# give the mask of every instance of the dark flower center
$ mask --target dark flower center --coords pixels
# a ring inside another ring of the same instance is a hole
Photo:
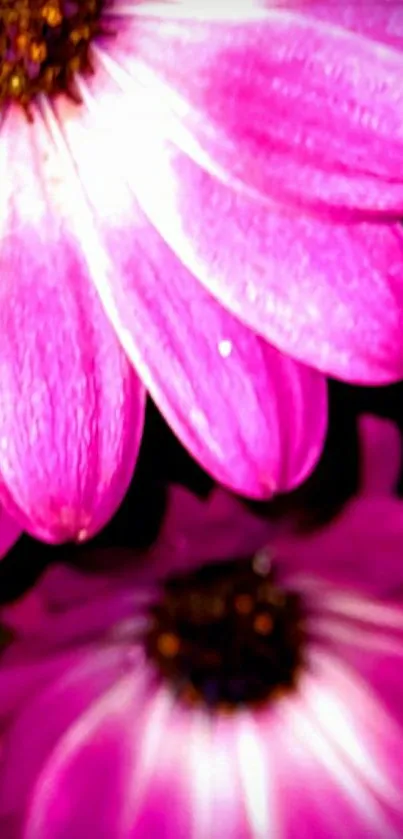
[[[91,71],[90,48],[94,35],[101,31],[100,18],[104,0],[0,0],[0,104],[13,101],[22,105],[29,114],[29,105],[41,92],[51,96],[63,92],[78,102],[79,98],[74,82],[75,74]]]
[[[303,662],[302,658],[304,634],[302,605],[298,594],[283,591],[276,585],[274,573],[261,559],[210,564],[191,574],[170,578],[165,585],[164,597],[152,610],[152,623],[145,640],[146,651],[163,678],[186,704],[202,704],[212,709],[231,711],[244,704],[257,705],[294,686],[297,674]]]

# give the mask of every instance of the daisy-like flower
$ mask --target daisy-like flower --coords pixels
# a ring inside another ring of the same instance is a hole
[[[259,498],[294,486],[309,473],[321,449],[325,424],[325,382],[304,363],[348,379],[376,383],[401,377],[402,209],[402,12],[399,0],[348,1],[205,2],[149,3],[132,0],[0,0],[0,238],[0,499],[21,525],[46,540],[84,539],[99,529],[120,502],[133,469],[143,424],[144,384],[181,441],[215,478],[236,490]],[[279,349],[294,355],[303,365],[280,356]]]
[[[390,500],[392,513],[386,517],[387,487],[397,467],[385,471],[379,452],[396,448],[393,430],[366,424],[366,467],[382,462],[382,473],[365,481],[361,498],[352,503],[360,512],[361,527],[350,528],[357,556],[364,559],[356,579],[345,572],[351,544],[339,543],[339,557],[334,557],[335,524],[310,562],[284,561],[280,539],[225,493],[217,492],[206,505],[180,491],[174,494],[160,541],[145,562],[123,568],[113,577],[91,577],[60,567],[48,572],[30,599],[28,627],[25,631],[22,611],[2,616],[20,637],[3,653],[0,686],[3,733],[0,772],[1,833],[9,839],[144,839],[153,835],[176,839],[214,839],[225,835],[235,839],[266,839],[270,836],[401,838],[403,826],[401,746],[403,605],[400,600],[374,596],[372,569],[382,562],[386,581],[396,586],[403,577],[393,566],[402,553],[403,504]],[[368,504],[373,515],[379,502],[377,542],[368,531]],[[357,585],[365,562],[366,574]]]
[[[203,56],[208,30],[204,31],[193,3],[176,5],[114,0],[0,0],[0,499],[8,513],[33,534],[49,541],[85,540],[102,527],[120,503],[132,474],[143,427],[144,384],[183,443],[213,476],[235,490],[259,497],[296,485],[309,473],[320,454],[326,427],[326,384],[320,375],[282,355],[216,302],[169,246],[142,205],[135,173],[158,153],[155,143],[175,136],[175,126],[182,125],[172,111],[169,76],[155,68],[151,49],[171,56],[177,35],[187,29],[186,41]],[[162,207],[166,202],[165,185],[149,181]],[[234,38],[243,19],[257,13],[239,10],[235,16]],[[224,33],[221,23],[212,21],[213,31]]]

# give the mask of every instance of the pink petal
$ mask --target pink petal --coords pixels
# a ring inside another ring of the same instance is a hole
[[[150,149],[147,160],[135,157],[128,165],[133,185],[147,215],[181,260],[216,297],[238,317],[281,349],[321,370],[351,381],[381,383],[399,379],[403,373],[402,317],[403,279],[403,232],[399,225],[382,226],[364,223],[338,224],[286,210],[274,204],[265,206],[221,183],[172,145],[160,141],[145,123],[142,143]]]
[[[401,50],[403,46],[403,8],[400,0],[371,0],[370,4],[367,0],[345,0],[341,3],[336,3],[332,0],[276,0],[276,7],[297,11],[319,20],[328,22],[358,33],[375,41],[382,42]]]
[[[14,644],[3,652],[2,666],[0,672],[0,716],[3,721],[8,719],[10,715],[21,709],[27,695],[32,696],[38,685],[58,679],[72,662],[72,655],[71,650],[63,656],[59,654],[55,657],[49,658],[44,657],[40,662],[36,656],[30,657],[30,653],[25,644],[21,645]]]
[[[368,603],[367,618],[360,622],[359,626],[350,624],[350,636],[335,637],[332,644],[340,660],[357,673],[361,692],[367,692],[367,700],[354,701],[354,708],[361,706],[360,722],[355,722],[363,742],[371,740],[374,749],[378,751],[378,763],[389,764],[389,775],[396,788],[401,790],[402,780],[402,769],[396,745],[402,733],[403,683],[401,677],[402,624],[400,607],[401,602],[383,604],[379,614],[376,603]],[[353,701],[354,695],[350,689],[350,695]]]
[[[192,748],[192,727],[181,712],[173,706],[172,700],[168,700],[160,695],[155,697],[154,701],[150,700],[148,712],[142,719],[142,727],[136,730],[138,745],[137,765],[134,767],[131,799],[128,803],[127,832],[121,839],[134,839],[134,837],[160,836],[166,839],[188,839],[195,831],[194,809],[195,797],[194,792],[195,778],[191,771],[189,752]]]
[[[45,616],[44,611],[44,604],[36,586],[12,603],[4,606],[1,611],[1,623],[10,628],[19,635],[34,633],[37,628],[42,625]]]
[[[382,420],[370,415],[365,415],[360,419],[361,477],[361,494],[379,496],[392,494],[396,489],[400,473],[402,448],[401,435],[400,431],[396,424],[388,420]]]
[[[135,616],[138,607],[137,598],[123,589],[117,594],[91,600],[92,594],[90,587],[87,592],[88,601],[80,607],[76,606],[74,612],[70,610],[56,615],[45,615],[40,623],[33,626],[30,635],[31,640],[40,638],[45,647],[53,648],[57,638],[57,646],[62,647],[79,643],[86,643],[107,633],[111,627],[117,627],[115,635],[119,634],[119,627],[126,623],[132,633],[146,628],[147,618],[141,615]],[[143,596],[143,605],[146,600]],[[151,602],[150,596],[147,602]]]
[[[283,536],[273,542],[272,548],[276,559],[283,569],[294,571],[304,568],[307,574],[314,573],[321,573],[325,579],[336,584],[350,586],[356,590],[381,594],[391,594],[400,584],[403,566],[402,555],[403,533],[403,503],[397,499],[369,498],[352,502],[341,516],[325,528],[309,536]]]
[[[96,573],[75,569],[63,564],[52,564],[36,584],[35,591],[43,606],[53,620],[62,620],[65,615],[67,627],[72,609],[76,609],[81,615],[80,626],[74,625],[74,621],[70,623],[72,633],[76,635],[98,632],[107,624],[127,617],[127,610],[133,619],[140,609],[141,615],[144,608],[159,593],[160,585],[157,579],[153,583],[152,571],[150,576],[150,557],[152,550],[141,553],[125,548],[104,548],[92,545],[83,550],[80,555],[85,559],[90,553],[98,562]],[[109,605],[105,608],[105,603],[109,598]]]
[[[17,541],[21,534],[21,529],[15,520],[12,518],[0,507],[0,558],[6,555],[15,542]]]
[[[341,835],[340,829],[342,824],[345,836],[397,837],[400,833],[391,833],[391,822],[385,806],[380,803],[373,789],[369,789],[351,760],[338,748],[337,735],[332,742],[324,732],[319,722],[305,702],[297,699],[284,712],[276,752],[276,784],[278,791],[278,803],[283,834],[291,839],[312,836],[319,839],[335,839]],[[362,744],[352,739],[350,745],[352,754],[357,753]],[[343,705],[347,714],[351,711],[346,697]],[[359,719],[359,710],[355,709],[354,717]],[[332,696],[331,686],[326,692]]]
[[[146,629],[148,622],[148,608],[160,594],[159,583],[150,584],[150,562],[147,554],[142,557],[143,563],[131,552],[127,551],[126,568],[115,569],[114,552],[110,550],[110,574],[90,575],[75,571],[74,588],[71,576],[72,569],[64,565],[55,565],[49,568],[34,588],[17,603],[2,609],[1,620],[16,633],[17,647],[31,651],[39,649],[43,657],[50,656],[52,652],[109,637],[116,643],[130,642]],[[15,659],[15,645],[11,650],[11,661]]]
[[[124,274],[117,270],[110,291],[120,319],[118,330],[123,343],[128,332],[131,339],[126,348],[149,391],[172,428],[192,454],[217,480],[239,492],[258,497],[270,496],[274,492],[296,485],[310,473],[320,455],[326,427],[326,382],[311,370],[295,363],[258,338],[219,305],[175,259],[152,228],[137,218],[136,235],[130,234],[131,269]]]
[[[133,271],[125,276],[117,271],[111,291],[120,320],[118,331],[124,343],[127,332],[132,338],[127,350],[149,391],[172,428],[192,454],[217,480],[239,492],[261,498],[300,483],[313,468],[321,452],[326,426],[326,385],[324,379],[286,357],[258,338],[219,305],[175,259],[150,227],[138,225],[131,247]]]
[[[128,806],[127,797],[134,780],[132,757],[133,749],[133,725],[136,720],[138,697],[138,688],[132,677],[123,678],[97,701],[93,702],[60,739],[44,768],[33,791],[31,806],[23,839],[85,839],[92,834],[96,839],[129,838],[130,834],[123,827]]]
[[[30,701],[22,707],[7,729],[7,735],[2,744],[4,762],[1,769],[0,812],[3,816],[25,808],[34,787],[49,757],[72,726],[79,722],[82,715],[90,711],[100,697],[104,696],[120,679],[123,673],[124,653],[118,646],[116,648],[86,649],[65,656],[59,655],[41,662],[33,661],[30,668],[26,660],[24,667],[4,667],[4,684],[8,675],[14,695],[14,711],[16,707],[17,690],[25,683],[25,692],[30,691]],[[21,748],[24,754],[23,767],[21,763]],[[7,700],[1,699],[2,711]],[[5,690],[6,699],[10,696],[10,690]],[[17,682],[14,673],[20,678]]]
[[[227,836],[233,839],[253,839],[256,834],[253,827],[247,805],[247,797],[243,789],[239,763],[236,752],[237,724],[233,718],[217,717],[214,724],[210,752],[207,756],[210,763],[211,778],[210,782],[211,808],[210,818],[211,830],[210,835],[212,839],[219,839],[222,835],[222,825],[226,824]],[[251,766],[245,766],[246,771],[252,778],[255,767]],[[267,791],[267,801],[270,797],[270,787]]]
[[[93,118],[98,132],[101,125],[106,129],[98,134],[98,157],[94,158],[88,134],[79,123],[67,119],[64,128],[67,142],[80,172],[81,182],[92,205],[104,243],[113,257],[114,271],[93,280],[123,345],[148,390],[174,431],[196,459],[221,482],[237,491],[257,497],[271,495],[274,491],[298,484],[312,469],[321,451],[326,426],[326,386],[322,377],[282,356],[254,335],[216,302],[178,261],[144,215],[123,179],[128,177],[126,151],[117,146],[111,162],[108,157],[108,138],[115,140],[115,128],[124,129],[125,121],[133,118],[131,111],[123,117],[117,105],[114,126],[108,126],[104,107],[94,110]],[[135,156],[140,131],[136,130],[129,159]],[[102,181],[99,177],[100,161],[105,160]]]
[[[4,485],[0,485],[0,496],[6,508],[33,534],[52,542],[90,537],[106,523],[121,501],[131,478],[141,435],[144,407],[143,389],[118,343],[90,282],[88,268],[58,206],[57,180],[54,192],[47,192],[38,169],[38,156],[46,160],[50,170],[55,163],[55,148],[47,137],[41,118],[36,119],[33,127],[12,111],[2,127],[2,162],[8,165],[7,189],[2,191],[0,213],[3,246],[0,258],[0,471]]]
[[[122,834],[122,839],[160,836],[166,839],[186,839],[197,835],[211,839],[221,839],[225,824],[226,835],[232,839],[252,839],[253,833],[248,824],[242,799],[242,789],[237,776],[234,743],[234,719],[227,726],[195,710],[189,715],[164,692],[160,690],[149,703],[147,712],[136,729],[135,739],[139,745],[133,770],[132,799],[127,822],[131,829]]]
[[[318,761],[337,782],[347,801],[350,797],[350,818],[355,814],[372,826],[375,835],[384,836],[389,835],[400,836],[403,825],[403,812],[401,804],[401,792],[403,777],[400,755],[400,745],[403,732],[401,708],[402,687],[393,676],[392,661],[395,669],[400,668],[401,630],[400,637],[393,638],[393,627],[388,627],[386,618],[385,623],[374,623],[366,644],[361,622],[351,627],[351,644],[336,644],[337,657],[319,651],[312,660],[315,679],[307,678],[301,693],[305,714],[320,738],[328,743],[326,749],[321,749],[319,741],[316,745]],[[392,834],[389,829],[398,812],[400,830]],[[391,620],[401,618],[400,606],[395,612],[390,607]],[[365,830],[351,830],[351,835],[365,835]],[[368,603],[369,626],[372,604]],[[374,830],[377,821],[384,829]],[[372,674],[367,665],[372,661]],[[392,648],[388,652],[388,641]]]
[[[212,22],[133,19],[132,26],[123,26],[113,50],[116,60],[136,77],[142,77],[181,120],[209,157],[211,166],[218,165],[229,177],[238,179],[262,194],[311,207],[401,216],[403,209],[403,181],[401,174],[403,131],[401,117],[403,98],[401,83],[403,59],[400,54],[349,32],[319,23],[307,15],[274,10],[271,5],[261,20]]]
[[[36,775],[28,775],[29,785],[22,801],[16,803],[15,790],[10,790],[9,811],[18,806],[21,812],[25,801],[30,802],[23,839],[58,839],[87,837],[90,833],[97,837],[128,839],[132,837],[163,836],[167,839],[187,839],[197,828],[202,836],[221,837],[223,818],[234,839],[248,839],[254,834],[248,824],[242,799],[242,789],[235,768],[233,724],[218,723],[212,727],[201,714],[185,715],[164,691],[152,691],[148,697],[145,678],[123,677],[101,696],[87,692],[87,705],[80,710],[77,701],[84,688],[72,671],[66,680],[64,700],[71,700],[71,686],[75,680],[76,691],[73,698],[76,714],[74,721],[58,704],[60,690],[45,691],[39,703],[35,703],[35,712],[44,711],[51,724],[47,727],[45,743],[28,737],[32,750],[27,763],[36,767]],[[24,727],[19,723],[7,740],[5,754],[8,777],[12,779],[12,759],[19,755],[19,741],[31,717],[29,708],[24,717]],[[53,739],[58,729],[58,740]]]
[[[350,586],[355,590],[390,595],[401,586],[403,566],[402,554],[403,534],[403,501],[392,496],[400,470],[401,440],[397,426],[389,421],[365,415],[360,419],[361,465],[361,489],[359,495],[348,503],[340,515],[325,527],[311,534],[285,534],[277,532],[271,542],[271,548],[283,571],[294,573],[303,568],[306,574],[319,573],[330,582]]]
[[[149,566],[159,574],[169,571],[181,571],[198,566],[206,562],[231,560],[237,557],[252,556],[262,548],[273,536],[277,531],[275,524],[257,516],[250,512],[235,497],[221,489],[214,490],[207,501],[202,501],[181,487],[173,487],[170,493],[166,516],[158,540],[147,561]]]
[[[88,574],[76,568],[60,564],[53,564],[46,571],[37,583],[35,589],[48,610],[56,614],[70,608],[80,607],[89,600],[89,594],[91,591],[91,599],[102,597],[110,590],[110,577],[98,574]]]

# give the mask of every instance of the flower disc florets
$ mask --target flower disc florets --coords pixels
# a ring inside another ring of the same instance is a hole
[[[93,38],[99,31],[103,0],[0,0],[0,105],[12,101],[19,103],[27,110],[30,104],[41,92],[51,97],[63,92],[74,99],[78,98],[74,82],[76,74],[91,71],[90,49]]]
[[[153,608],[153,622],[146,639],[146,651],[161,675],[185,703],[198,704],[229,711],[243,704],[260,704],[279,692],[292,688],[302,663],[303,637],[304,632],[301,602],[298,594],[283,591],[276,585],[273,572],[258,565],[256,560],[212,564],[192,573],[167,580],[164,599]]]

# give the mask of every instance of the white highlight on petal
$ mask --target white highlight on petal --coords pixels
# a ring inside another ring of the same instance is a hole
[[[330,611],[337,612],[339,616],[344,616],[359,620],[366,621],[374,625],[382,625],[385,627],[403,629],[403,614],[402,610],[389,605],[385,605],[369,598],[363,598],[351,593],[346,593],[329,588],[328,590],[323,592],[320,602],[321,609]]]
[[[120,175],[128,183],[130,174],[156,184],[157,194],[162,198],[164,188],[163,181],[159,182],[160,174],[154,172],[153,160],[157,161],[163,153],[167,141],[187,155],[193,162],[219,180],[239,193],[270,207],[272,202],[216,162],[184,125],[191,109],[189,103],[148,66],[138,60],[129,74],[118,62],[94,43],[92,51],[104,69],[125,94],[125,111],[136,123],[136,134],[129,133],[126,143],[120,129],[118,140],[119,156],[114,161],[115,166],[120,166]],[[89,110],[94,113],[97,108],[96,102],[92,102],[86,85],[77,77],[77,85],[84,101]],[[134,193],[138,196],[139,184],[135,178],[131,184]],[[189,259],[193,258],[197,266],[198,260],[189,252]],[[140,173],[136,169],[136,163],[140,164]],[[107,116],[111,119],[109,110]],[[141,171],[145,167],[147,172]]]
[[[220,341],[218,345],[218,349],[220,354],[223,358],[228,358],[231,354],[233,349],[233,345],[231,341],[229,340],[224,340],[226,339]]]
[[[315,719],[311,719],[309,712],[302,704],[295,702],[288,707],[286,724],[291,727],[295,737],[300,740],[303,748],[317,760],[319,770],[321,765],[326,768],[333,780],[337,784],[360,814],[364,824],[366,823],[372,832],[364,835],[378,835],[385,839],[401,839],[401,837],[387,821],[385,811],[374,798],[373,794],[362,783],[355,773],[340,757],[317,726]]]
[[[120,174],[130,185],[138,198],[142,183],[153,183],[161,200],[167,195],[171,203],[168,209],[172,230],[176,231],[180,221],[179,214],[172,220],[172,200],[169,188],[175,189],[176,182],[169,170],[166,174],[167,162],[164,158],[167,150],[167,142],[171,143],[171,147],[179,149],[202,169],[238,192],[270,207],[272,202],[216,162],[186,127],[186,121],[192,110],[190,103],[150,67],[138,60],[129,73],[119,62],[95,44],[92,51],[104,69],[125,94],[125,110],[136,123],[136,134],[129,133],[127,142],[123,142],[121,131],[116,139],[119,156],[114,162],[116,166],[120,166]],[[85,85],[78,77],[77,84],[86,106],[93,111],[97,103],[92,103]],[[189,251],[189,258],[194,258],[198,265],[198,260]],[[165,208],[161,214],[162,220],[166,213]],[[156,171],[157,163],[161,168]]]
[[[326,618],[314,618],[308,619],[308,629],[315,637],[319,637],[331,642],[339,642],[354,647],[360,647],[363,649],[386,653],[399,657],[403,657],[403,646],[402,639],[389,636],[376,630],[371,631],[364,627],[358,625],[345,623],[341,620]]]
[[[192,830],[191,839],[205,839],[214,834],[214,826],[212,822],[212,806],[214,791],[212,781],[211,765],[212,761],[212,739],[211,722],[205,713],[198,711],[193,711],[189,717],[189,761],[190,765],[183,768],[189,772],[189,779],[191,787],[192,805]]]
[[[47,815],[54,793],[54,778],[65,770],[69,763],[91,739],[100,725],[103,719],[120,716],[130,702],[133,694],[133,675],[123,678],[89,707],[87,711],[79,717],[77,721],[70,726],[53,751],[37,781],[31,799],[34,805],[27,817],[24,839],[41,839],[47,832]]]
[[[303,574],[299,572],[296,573],[288,572],[286,568],[286,572],[282,577],[282,582],[288,589],[298,591],[306,598],[312,600],[313,604],[319,607],[322,601],[322,594],[334,591],[334,586],[330,586],[326,580],[310,574]]]
[[[239,802],[240,796],[240,787],[237,755],[235,750],[237,739],[237,721],[222,715],[216,717],[214,723],[210,770],[211,774],[211,783],[215,802],[219,801],[219,811],[222,824],[226,825],[228,839],[232,836],[234,825],[238,825],[238,819],[243,808]],[[216,808],[214,814],[218,813]]]
[[[125,808],[121,815],[121,836],[130,835],[135,827],[136,820],[152,787],[155,772],[157,772],[167,750],[166,745],[170,730],[170,723],[174,706],[174,699],[168,691],[162,688],[156,690],[154,682],[155,677],[150,668],[145,667],[145,673],[146,694],[143,698],[144,712],[140,725],[135,715],[137,710],[133,708],[133,740],[132,744],[133,752],[133,769],[126,795]],[[172,772],[176,772],[176,768],[171,766]]]
[[[203,431],[207,431],[209,427],[209,422],[207,417],[201,409],[192,408],[190,412],[190,417],[194,425]]]
[[[324,629],[325,621],[352,621],[357,627],[357,631],[361,630],[365,632],[380,627],[386,630],[403,630],[403,614],[401,609],[391,604],[382,603],[369,596],[360,596],[355,590],[341,589],[316,576],[297,574],[285,574],[282,582],[289,588],[300,592],[304,598],[309,611],[315,614],[319,626]],[[327,613],[331,613],[329,619]]]
[[[301,697],[327,740],[337,752],[341,753],[341,757],[374,792],[395,806],[401,806],[401,792],[393,787],[383,772],[375,755],[367,748],[362,736],[365,729],[375,727],[379,729],[376,733],[382,744],[382,733],[390,735],[390,722],[384,710],[371,693],[370,687],[351,676],[344,666],[323,658],[321,663],[324,668],[323,679],[318,682],[307,676],[301,689]],[[336,692],[337,681],[340,681],[344,702]],[[354,714],[358,722],[362,721],[362,725],[354,726]],[[401,737],[401,732],[396,731],[397,743]]]
[[[140,771],[133,779],[133,789],[128,795],[128,801],[133,803],[130,809],[130,824],[133,820],[133,814],[141,806],[149,786],[152,782],[153,773],[161,758],[164,742],[170,729],[170,720],[174,705],[174,699],[167,690],[160,688],[148,702],[148,706],[141,738],[141,759],[139,763]],[[139,746],[138,742],[135,747]]]
[[[62,132],[49,103],[44,97],[41,103],[44,120],[54,145],[59,153],[58,162],[60,169],[60,181],[64,187],[63,200],[72,206],[69,214],[70,220],[74,225],[74,232],[79,243],[91,277],[111,323],[119,335],[122,345],[130,359],[136,358],[136,346],[130,331],[121,325],[120,319],[108,279],[108,275],[113,275],[116,269],[106,251],[96,227],[94,218],[87,195],[74,167],[73,159],[66,139]]]
[[[237,749],[240,775],[245,799],[245,808],[249,817],[253,839],[273,839],[278,835],[278,831],[272,820],[275,810],[270,796],[271,786],[268,773],[266,754],[262,747],[262,732],[251,716],[245,712],[238,719]]]
[[[109,635],[112,641],[123,642],[128,642],[136,640],[150,627],[150,618],[147,616],[139,615],[134,617],[129,617],[114,625]]]
[[[225,0],[172,0],[168,3],[151,1],[133,5],[128,2],[120,2],[113,6],[113,16],[131,17],[138,16],[170,20],[208,21],[236,22],[261,20],[267,17],[267,13],[262,5],[245,0],[233,0],[229,2]]]

